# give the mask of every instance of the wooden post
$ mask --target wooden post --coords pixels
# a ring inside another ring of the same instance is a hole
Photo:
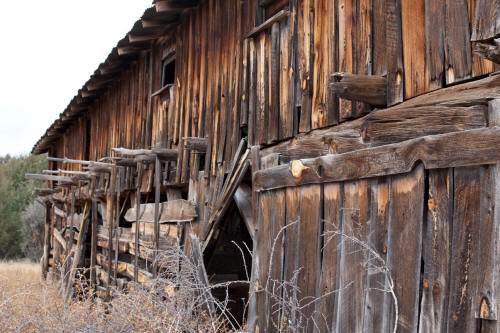
[[[137,164],[137,169],[136,192],[136,213],[135,236],[135,242],[134,273],[134,282],[138,282],[138,266],[139,244],[139,227],[140,207],[140,203],[142,179],[142,165],[139,161]]]
[[[114,255],[115,253],[114,259],[115,259],[113,275],[115,283],[115,284],[118,288],[117,275],[118,265],[119,243],[119,233],[118,235],[119,230],[120,208],[121,185],[122,172],[123,168],[120,168],[117,176],[116,187],[117,187],[116,196],[116,202],[115,225],[115,250]]]
[[[76,250],[74,254],[73,259],[68,278],[67,285],[65,291],[64,299],[67,300],[71,294],[72,287],[73,283],[72,283],[75,276],[78,265],[80,261],[83,250],[85,240],[88,228],[88,215],[87,217],[88,209],[88,203],[86,203],[84,209],[82,216],[77,243]]]
[[[154,220],[154,234],[153,245],[154,249],[153,270],[153,277],[156,278],[157,276],[157,271],[158,267],[157,260],[157,253],[159,249],[159,219],[160,217],[159,206],[161,191],[160,193],[161,187],[160,189],[161,183],[161,174],[162,170],[160,161],[158,157],[156,157],[155,164],[155,177],[154,181],[155,191],[155,197]],[[136,225],[138,225],[138,221],[136,221]]]
[[[257,280],[259,275],[259,259],[258,252],[256,248],[258,243],[259,234],[258,233],[258,217],[259,209],[258,205],[259,199],[259,195],[254,186],[255,180],[252,179],[252,211],[254,228],[253,251],[252,266],[249,290],[248,313],[247,319],[249,332],[253,332],[256,330],[257,320],[257,306],[256,293],[260,287]],[[252,176],[260,169],[260,146],[252,146],[251,150]]]
[[[96,283],[96,271],[95,264],[96,266],[97,246],[97,200],[92,199],[91,216],[91,246],[90,269],[90,277],[91,287],[95,289]]]
[[[109,195],[107,196],[106,221],[108,224],[108,271],[107,280],[106,295],[106,299],[109,300],[110,296],[111,277],[112,263],[112,252],[113,246],[112,242],[113,224],[113,217],[114,199],[116,184],[117,172],[116,168],[112,168],[111,173],[109,189]]]
[[[51,204],[47,202],[45,209],[46,209],[46,213],[44,229],[44,247],[43,254],[42,271],[42,275],[43,279],[46,279],[48,270],[49,263],[50,245],[50,236],[51,210]]]
[[[71,253],[73,245],[74,234],[73,221],[73,217],[75,209],[75,196],[74,189],[72,188],[70,189],[71,193],[71,197],[70,212],[69,216],[66,216],[66,226],[70,225],[69,226],[69,230],[70,230],[68,239],[66,239],[66,250],[64,263],[63,268],[63,275],[64,273],[63,284],[66,277],[66,275],[68,271],[68,267],[70,264],[69,258],[71,255]]]

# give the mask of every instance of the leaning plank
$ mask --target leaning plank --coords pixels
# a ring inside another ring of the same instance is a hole
[[[291,186],[365,178],[405,173],[410,171],[419,160],[423,163],[426,169],[430,169],[485,164],[493,164],[500,161],[500,127],[486,128],[422,137],[398,143],[340,154],[334,154],[311,159],[295,160],[288,165],[283,165],[259,171],[254,174],[256,191],[267,190]]]
[[[88,217],[88,203],[84,206],[84,211],[81,217],[79,232],[75,251],[68,279],[64,297],[66,301],[71,294],[73,282],[74,276],[75,278],[76,271],[81,259],[85,244],[89,222]]]
[[[66,251],[66,242],[64,238],[59,231],[55,228],[54,227],[53,231],[55,239],[57,240],[64,250],[65,253]]]
[[[486,106],[489,100],[500,97],[500,75],[495,75],[487,78],[434,91],[408,100],[396,106],[385,109],[374,111],[362,118],[326,129],[319,129],[307,134],[298,135],[293,139],[262,150],[262,157],[270,154],[279,153],[281,162],[286,162],[294,159],[315,157],[331,153],[339,153],[386,144],[400,142],[422,136],[453,132],[487,126],[486,111]]]
[[[270,28],[274,23],[279,22],[283,20],[288,17],[290,11],[286,10],[282,10],[277,13],[248,33],[245,37],[248,38],[252,38],[256,36],[263,31]]]
[[[210,286],[204,263],[203,257],[203,253],[200,242],[197,236],[191,233],[189,235],[192,252],[191,255],[194,262],[197,268],[197,273],[199,281],[203,286],[208,287]],[[211,302],[206,302],[206,306],[210,313],[213,314],[215,313],[215,305]]]
[[[354,74],[337,72],[337,73],[332,74],[331,79],[330,87],[335,94],[342,98],[350,100],[359,101],[378,106],[385,106],[387,103],[387,80],[385,77],[378,75],[358,75]]]
[[[160,215],[159,218],[159,223],[172,222],[187,222],[192,220],[197,217],[196,206],[193,202],[182,199],[163,202],[159,204]],[[155,203],[149,203],[147,204],[141,204],[140,207],[139,222],[145,222],[154,223],[154,217]],[[136,222],[136,209],[135,207],[128,210],[125,215],[125,219],[130,222]]]
[[[249,233],[253,240],[255,234],[255,227],[253,218],[252,213],[252,191],[250,187],[245,184],[241,184],[237,189],[234,195],[234,200],[238,208]]]

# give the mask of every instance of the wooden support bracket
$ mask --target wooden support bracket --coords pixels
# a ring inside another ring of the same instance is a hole
[[[337,72],[331,75],[331,80],[330,87],[334,93],[343,98],[356,101],[365,102],[372,105],[381,106],[387,106],[387,80],[385,77],[376,75],[361,75]]]

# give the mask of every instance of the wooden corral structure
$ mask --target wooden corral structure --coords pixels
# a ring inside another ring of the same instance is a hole
[[[189,254],[191,234],[198,235],[209,281],[244,280],[245,262],[250,273],[251,286],[232,288],[230,294],[249,302],[246,310],[235,305],[234,316],[245,320],[248,332],[275,332],[297,324],[298,317],[309,319],[305,324],[307,332],[389,332],[397,319],[398,332],[500,332],[500,154],[500,79],[499,71],[500,3],[494,0],[157,0],[119,43],[33,148],[33,154],[47,153],[52,158],[46,174],[28,176],[48,181],[48,189],[37,190],[47,204],[43,272],[55,272],[57,267],[88,267],[95,288],[108,294],[110,285],[126,286],[132,280],[142,282],[155,276],[154,253],[178,241]],[[295,289],[300,314],[291,311],[266,289],[270,282],[287,282],[276,290],[281,299]],[[254,250],[245,260],[233,242]]]

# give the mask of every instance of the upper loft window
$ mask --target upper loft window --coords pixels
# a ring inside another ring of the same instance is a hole
[[[263,13],[263,21],[264,21],[270,18],[281,10],[287,8],[289,3],[289,0],[259,0],[259,4],[262,9]]]
[[[171,56],[162,61],[162,70],[161,83],[161,87],[164,87],[168,85],[176,83],[175,82],[175,56]]]

